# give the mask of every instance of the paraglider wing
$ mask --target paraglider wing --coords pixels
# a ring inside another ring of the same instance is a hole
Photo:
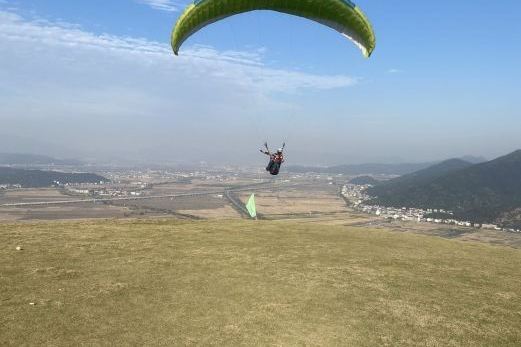
[[[172,33],[172,45],[173,51],[177,55],[181,46],[186,39],[204,27],[222,19],[238,14],[258,10],[270,10],[306,18],[327,26],[337,31],[351,40],[360,48],[365,56],[369,58],[375,47],[375,36],[370,22],[360,9],[355,4],[348,0],[199,0],[189,5],[176,23]]]

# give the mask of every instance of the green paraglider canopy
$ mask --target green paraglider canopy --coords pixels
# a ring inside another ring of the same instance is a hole
[[[176,23],[172,33],[172,45],[173,51],[177,55],[182,44],[192,35],[206,26],[220,20],[234,15],[257,10],[270,10],[306,18],[327,26],[337,31],[351,40],[360,48],[365,56],[369,58],[375,47],[376,41],[374,32],[368,19],[356,5],[348,0],[199,0],[189,5]]]

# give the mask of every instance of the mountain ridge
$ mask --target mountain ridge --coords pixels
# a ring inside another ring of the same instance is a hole
[[[374,187],[367,191],[373,198],[371,203],[392,206],[400,206],[426,208],[441,208],[454,211],[456,216],[478,222],[491,222],[496,220],[502,215],[507,212],[521,207],[521,149],[511,153],[487,162],[472,165],[416,181],[409,176]]]
[[[372,174],[391,175],[407,175],[430,167],[437,164],[443,163],[445,161],[425,161],[427,162],[409,163],[394,163],[388,164],[376,163],[354,164],[348,164],[325,167],[305,166],[294,165],[287,168],[289,172],[300,173],[304,173],[311,172],[320,173],[356,175],[368,175]],[[468,156],[464,156],[460,158],[454,158],[474,164],[485,162],[487,160],[482,157]]]

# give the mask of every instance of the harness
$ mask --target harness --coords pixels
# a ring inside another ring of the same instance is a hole
[[[280,154],[275,154],[272,156],[272,160],[277,163],[282,163],[283,159],[283,155],[282,154],[278,155]]]

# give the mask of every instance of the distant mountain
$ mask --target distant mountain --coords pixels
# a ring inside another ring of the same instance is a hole
[[[405,175],[419,171],[440,163],[440,161],[435,161],[431,162],[409,163],[387,164],[370,163],[366,164],[342,165],[327,167],[297,166],[288,166],[288,171],[295,173],[307,173],[311,172],[318,173],[335,174],[358,175]],[[459,160],[474,164],[481,163],[487,161],[484,157],[464,156]]]
[[[478,222],[489,222],[497,220],[508,212],[521,207],[521,149],[508,155],[488,162],[472,165],[460,160],[451,160],[434,166],[425,170],[393,180],[367,190],[370,195],[375,196],[373,203],[400,207],[441,208],[454,211],[456,216]]]
[[[0,153],[0,165],[72,165],[74,166],[81,165],[83,163],[77,160],[65,159],[58,159],[43,155],[28,154],[20,153]]]
[[[288,171],[295,173],[306,173],[311,172],[320,173],[335,174],[358,175],[378,174],[395,175],[402,175],[414,172],[431,166],[434,162],[430,162],[426,163],[413,163],[391,164],[365,164],[343,165],[328,167],[317,167],[295,166],[288,166]]]
[[[18,184],[25,188],[46,187],[52,186],[57,181],[62,184],[69,183],[96,183],[102,181],[108,181],[107,179],[97,174],[85,173],[65,173],[52,171],[30,170],[18,169],[6,167],[0,167],[0,185],[14,185]]]
[[[359,185],[373,185],[373,186],[381,183],[381,181],[379,181],[370,176],[359,176],[354,178],[349,181],[350,184]]]

